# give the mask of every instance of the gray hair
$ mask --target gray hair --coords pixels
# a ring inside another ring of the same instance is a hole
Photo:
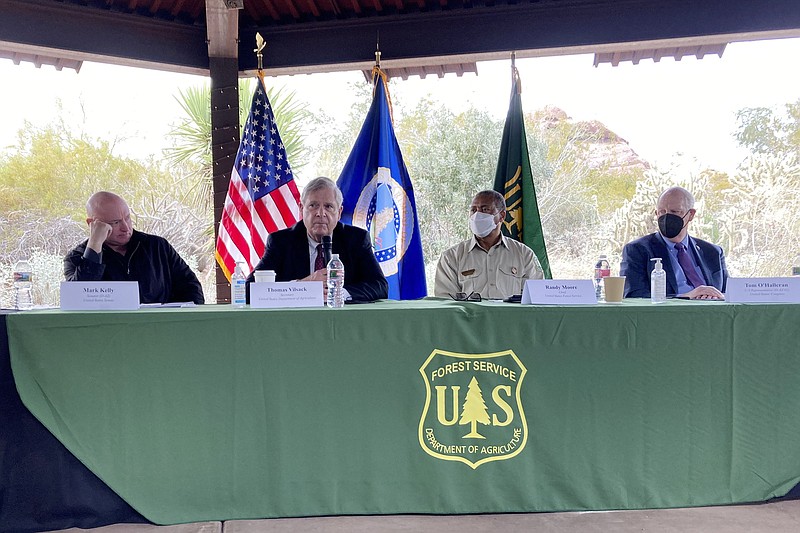
[[[484,190],[477,193],[474,197],[474,199],[481,197],[487,197],[491,198],[494,204],[497,211],[501,211],[506,210],[506,204],[503,195],[498,192],[494,190]]]
[[[301,203],[305,204],[308,195],[319,190],[325,189],[329,189],[334,191],[337,204],[337,207],[341,207],[343,203],[343,196],[341,191],[332,179],[325,177],[318,177],[311,180],[304,188],[301,194]]]

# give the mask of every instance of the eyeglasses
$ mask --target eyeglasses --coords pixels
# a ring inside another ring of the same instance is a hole
[[[481,295],[476,292],[472,292],[468,294],[463,292],[459,292],[457,293],[448,295],[454,300],[457,301],[463,301],[478,302],[482,301]]]

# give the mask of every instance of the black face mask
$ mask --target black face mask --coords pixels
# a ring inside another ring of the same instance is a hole
[[[658,225],[660,233],[665,237],[669,239],[676,237],[680,233],[684,226],[684,217],[680,217],[674,214],[667,213],[658,217]]]

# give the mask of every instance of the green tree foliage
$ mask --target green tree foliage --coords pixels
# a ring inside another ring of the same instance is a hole
[[[749,149],[753,155],[779,154],[785,157],[792,157],[796,160],[800,155],[800,98],[796,102],[786,104],[781,111],[763,107],[741,109],[736,113],[737,129],[734,135],[740,145]]]
[[[18,140],[12,153],[0,159],[0,212],[7,213],[20,210],[69,216],[77,220],[84,216],[86,198],[94,191],[102,189],[133,190],[141,175],[158,170],[154,162],[144,163],[114,156],[110,144],[106,141],[74,137],[57,123],[43,128],[36,128],[27,123],[18,133]]]
[[[191,198],[193,203],[210,209],[213,176],[212,163],[211,95],[209,85],[204,85],[181,90],[176,98],[185,115],[171,131],[172,146],[165,150],[166,163],[189,169],[189,175],[195,179],[196,187]],[[296,99],[294,92],[288,92],[282,88],[275,89],[270,86],[268,78],[265,82],[267,93],[288,158],[295,172],[306,163],[308,152],[305,142],[305,126],[312,118],[304,103]],[[257,84],[254,79],[239,80],[238,86],[239,100],[239,117],[240,135],[250,110],[250,106]]]
[[[55,260],[40,259],[40,265],[48,265],[47,272],[57,268],[67,250],[87,237],[85,203],[90,195],[99,190],[109,190],[123,196],[130,206],[135,229],[165,236],[198,273],[202,279],[212,271],[212,241],[206,230],[211,224],[212,211],[193,206],[187,201],[193,182],[179,166],[166,170],[152,160],[139,161],[115,155],[111,145],[106,141],[73,135],[58,122],[42,128],[36,128],[28,124],[19,131],[15,149],[0,158],[0,263],[11,263],[20,257],[38,257],[44,253]],[[57,303],[57,280],[50,279],[50,297],[39,302]],[[35,291],[43,291],[43,286],[35,286]]]
[[[487,113],[473,108],[457,115],[442,106],[434,107],[430,102],[422,101],[396,125],[397,136],[404,152],[405,161],[414,184],[424,255],[428,264],[434,265],[444,250],[469,236],[468,219],[469,202],[477,191],[492,188],[502,134],[502,124],[492,119]]]

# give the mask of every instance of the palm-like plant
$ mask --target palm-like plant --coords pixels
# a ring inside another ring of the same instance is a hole
[[[206,84],[202,86],[179,90],[179,95],[175,97],[183,110],[185,115],[169,134],[173,141],[173,145],[165,150],[165,157],[168,163],[182,168],[188,177],[196,182],[191,195],[187,200],[193,205],[209,207],[212,187],[212,149],[210,87]],[[311,115],[303,103],[296,100],[294,92],[287,92],[282,88],[275,90],[268,88],[267,93],[279,131],[286,150],[288,159],[295,170],[305,165],[308,151],[305,145],[304,127]],[[239,80],[239,119],[240,131],[246,121],[256,84],[249,80]]]

